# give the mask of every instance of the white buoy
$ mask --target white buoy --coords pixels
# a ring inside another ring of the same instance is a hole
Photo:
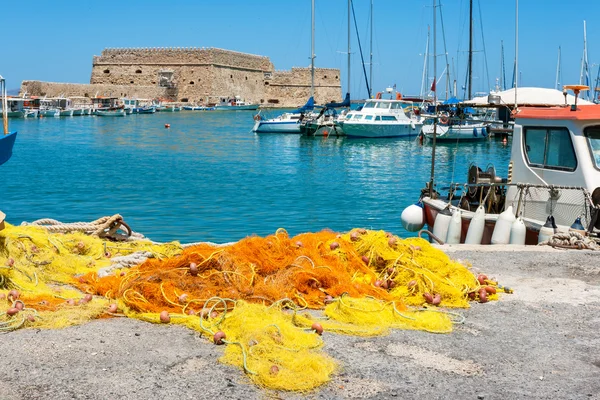
[[[492,236],[491,240],[491,244],[497,245],[508,244],[510,240],[511,227],[516,218],[515,217],[513,211],[512,205],[499,215],[499,216],[496,222]]]
[[[465,240],[465,244],[481,244],[482,239],[485,225],[485,209],[481,204],[477,209],[470,223]]]
[[[449,226],[452,216],[450,211],[446,208],[441,210],[436,217],[434,224],[433,230],[432,234],[444,242],[446,242],[448,231]]]
[[[554,235],[556,228],[554,218],[551,214],[549,217],[548,215],[546,222],[541,228],[539,232],[538,239],[538,244],[548,240]]]
[[[409,206],[402,211],[401,217],[401,221],[402,225],[406,230],[410,232],[414,232],[418,231],[422,229],[425,223],[424,210],[420,202]]]
[[[521,216],[515,220],[512,224],[510,234],[510,245],[524,245],[526,237],[526,228],[523,220]]]
[[[457,209],[454,212],[452,216],[449,224],[447,238],[445,243],[452,244],[460,244],[461,232],[462,224],[461,211]]]

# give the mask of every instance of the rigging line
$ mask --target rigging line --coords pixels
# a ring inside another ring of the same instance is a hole
[[[450,72],[448,59],[448,55],[446,41],[444,25],[444,21],[442,13],[442,5],[440,4],[439,6],[440,18],[442,34],[443,39],[444,51],[445,58],[447,71],[446,88],[446,100],[448,100],[448,93],[449,91],[451,96],[452,94],[452,90],[450,86],[449,88],[450,82]]]
[[[485,44],[482,15],[481,8],[481,4],[480,0],[478,0],[478,6],[480,22],[480,26],[482,39],[483,52],[484,56],[484,62],[487,78],[487,86],[486,91],[489,91],[490,87],[490,78],[488,66],[486,49]]]
[[[364,60],[360,38],[357,33],[357,38],[359,47],[359,51],[361,56],[361,60],[367,89],[367,92],[370,93],[370,88],[366,71]],[[356,16],[354,10],[354,5],[352,0],[350,1],[355,27],[355,31],[359,32],[358,31],[358,28],[356,20]]]

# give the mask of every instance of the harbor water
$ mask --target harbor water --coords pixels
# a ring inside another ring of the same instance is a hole
[[[158,113],[150,115],[130,115],[124,118],[80,117],[10,120],[10,131],[19,131],[12,159],[0,167],[0,209],[7,214],[7,222],[14,224],[49,217],[64,222],[90,221],[106,215],[121,214],[132,228],[157,241],[178,240],[185,243],[199,241],[230,242],[253,234],[264,236],[284,227],[292,235],[323,230],[346,231],[355,227],[386,230],[403,237],[416,235],[403,230],[399,217],[404,208],[418,200],[420,191],[429,179],[431,167],[431,146],[414,140],[396,139],[309,138],[296,135],[257,135],[251,132],[253,112],[183,112],[177,113]],[[436,155],[436,182],[439,189],[449,183],[466,181],[469,165],[473,162],[485,170],[490,163],[496,166],[498,176],[506,177],[511,147],[493,139],[478,143],[438,144]]]

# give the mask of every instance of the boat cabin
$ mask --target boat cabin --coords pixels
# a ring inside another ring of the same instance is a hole
[[[356,121],[360,120],[369,121],[389,121],[408,120],[409,116],[406,114],[413,112],[413,103],[401,100],[369,99],[368,98],[360,109],[349,111],[345,118],[346,121]]]
[[[512,183],[524,182],[534,185],[552,185],[562,187],[581,187],[600,199],[600,105],[580,105],[574,110],[570,107],[533,108],[523,107],[516,113],[511,154]],[[521,195],[521,203],[526,203],[523,208],[524,216],[536,217],[545,220],[547,214],[553,214],[557,225],[570,226],[574,220],[573,214],[584,214],[582,194],[576,195],[564,189],[557,189],[553,191],[539,191],[534,195],[530,194],[531,198]],[[518,198],[520,194],[515,186],[507,189],[507,200]],[[533,209],[545,215],[533,215]]]
[[[92,104],[92,109],[111,109],[122,108],[123,106],[120,101],[118,97],[95,97],[91,98]]]

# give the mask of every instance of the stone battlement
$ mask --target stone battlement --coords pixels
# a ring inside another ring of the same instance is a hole
[[[272,71],[273,67],[268,57],[227,50],[216,48],[126,48],[122,49],[110,48],[102,51],[101,56],[93,56],[93,66],[99,66],[122,65],[184,65],[197,66],[212,65],[232,67],[237,67],[243,69],[262,71]]]
[[[131,54],[141,54],[145,52],[151,53],[164,52],[177,52],[181,54],[190,52],[213,51],[217,51],[264,59],[270,59],[266,56],[257,55],[241,52],[212,47],[155,47],[153,48],[107,48],[102,51],[101,56],[106,56],[117,55],[126,53]]]

